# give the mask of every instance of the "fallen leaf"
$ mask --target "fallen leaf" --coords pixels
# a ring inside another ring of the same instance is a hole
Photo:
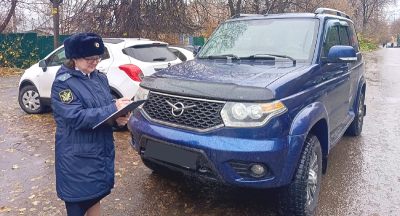
[[[30,181],[32,181],[39,180],[43,178],[43,176],[39,176],[39,177],[31,179]]]
[[[27,198],[31,199],[35,197],[35,196],[36,195],[32,195]]]
[[[137,166],[139,163],[137,162],[133,162],[133,165]]]
[[[10,152],[11,153],[15,151],[17,149],[7,149],[6,152]]]
[[[18,210],[18,211],[22,212],[26,210],[26,208],[22,208]]]
[[[37,204],[41,202],[39,201],[35,201],[31,203],[36,206],[37,205],[39,205]]]
[[[5,206],[3,206],[0,208],[0,212],[7,212],[5,211],[10,212],[11,210],[11,209]]]
[[[31,208],[30,211],[32,212],[36,210],[36,208]]]
[[[12,166],[12,169],[16,169],[20,167],[18,166],[20,165],[16,164]]]
[[[33,156],[38,157],[42,154],[36,154]]]

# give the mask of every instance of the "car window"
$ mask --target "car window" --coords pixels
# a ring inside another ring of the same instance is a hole
[[[111,58],[110,57],[110,55],[107,48],[105,47],[103,48],[105,48],[104,52],[101,56],[101,59],[104,60]]]
[[[59,66],[63,64],[67,59],[65,55],[65,50],[66,49],[62,48],[57,51],[51,56],[46,60],[47,66]]]
[[[185,55],[181,52],[179,50],[172,48],[168,48],[182,61],[186,61],[187,59]]]
[[[354,49],[357,53],[358,52],[360,51],[359,44],[356,32],[353,24],[351,23],[349,23],[348,31],[350,40],[350,44]]]
[[[339,33],[338,28],[335,24],[336,21],[330,20],[332,21],[327,21],[324,40],[323,46],[322,57],[327,57],[329,52],[330,48],[335,45],[340,45]]]
[[[123,53],[127,55],[140,61],[147,62],[159,62],[172,61],[177,59],[176,55],[170,51],[166,45],[156,45],[150,44],[152,45],[146,45],[134,46],[123,49]]]
[[[348,36],[347,27],[345,26],[340,26],[340,35],[341,45],[344,45],[349,46],[350,44],[349,45],[349,40]]]

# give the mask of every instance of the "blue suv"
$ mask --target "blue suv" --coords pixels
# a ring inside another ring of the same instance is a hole
[[[201,49],[194,60],[170,67],[145,78],[135,96],[135,100],[147,100],[142,106],[135,110],[128,124],[131,135],[131,144],[141,157],[144,164],[154,171],[176,171],[212,181],[217,181],[230,185],[253,188],[280,188],[278,195],[283,205],[280,209],[287,215],[313,215],[317,207],[322,175],[327,167],[327,157],[330,150],[340,139],[344,133],[354,136],[361,134],[366,107],[364,103],[366,88],[363,59],[354,26],[348,15],[332,9],[321,8],[312,13],[298,13],[267,15],[238,15],[220,25]]]

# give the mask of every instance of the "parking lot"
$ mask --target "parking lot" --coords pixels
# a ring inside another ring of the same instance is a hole
[[[400,132],[399,122],[400,88],[398,84],[400,77],[398,56],[400,56],[400,49],[385,49],[365,54],[367,87],[366,97],[367,115],[364,120],[364,129],[360,137],[343,137],[329,155],[327,174],[322,177],[321,195],[317,215],[400,215],[400,173],[397,167],[400,163],[398,139]],[[254,190],[201,182],[180,175],[164,176],[153,173],[142,164],[139,157],[129,144],[129,131],[114,132],[116,150],[115,173],[115,187],[111,194],[102,200],[103,215],[276,215],[276,204],[273,190]],[[51,112],[40,115],[28,115],[19,107],[17,99],[19,75],[14,76],[2,76],[0,80],[0,215],[66,215],[64,202],[57,198],[55,189],[54,154],[54,137],[56,126]]]

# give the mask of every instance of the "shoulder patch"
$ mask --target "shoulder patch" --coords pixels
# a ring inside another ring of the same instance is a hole
[[[63,103],[69,104],[70,103],[73,101],[73,95],[70,89],[66,89],[66,90],[61,91],[59,94],[62,104]]]
[[[63,81],[64,81],[72,77],[72,76],[68,73],[61,75],[57,77],[58,80]]]

